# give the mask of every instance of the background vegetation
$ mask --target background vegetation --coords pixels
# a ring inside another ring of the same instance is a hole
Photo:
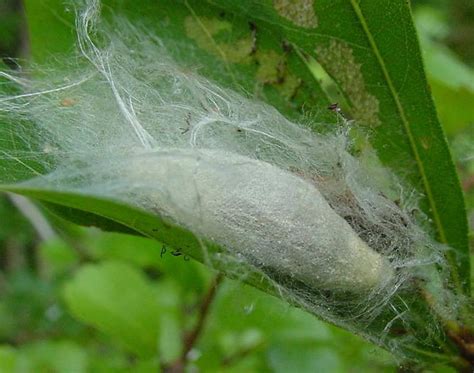
[[[143,238],[102,232],[97,229],[80,227],[39,211],[32,202],[12,195],[0,194],[0,372],[67,372],[150,371],[179,369],[186,358],[201,371],[352,372],[399,371],[398,363],[387,353],[346,332],[323,323],[313,317],[251,287],[218,277],[200,264],[155,242]],[[448,137],[465,194],[471,231],[474,227],[474,57],[474,6],[471,0],[416,1],[412,4],[428,77],[441,122]],[[53,37],[55,46],[62,51],[69,45],[68,37],[62,34],[64,18],[47,10],[51,0],[27,1],[30,8],[26,17],[18,1],[0,0],[0,54],[5,64],[15,67],[16,61],[5,57],[28,58],[33,44],[35,59],[45,58],[55,52],[47,41]],[[27,34],[34,25],[43,24],[44,33]],[[432,368],[438,371],[450,371],[446,366]]]

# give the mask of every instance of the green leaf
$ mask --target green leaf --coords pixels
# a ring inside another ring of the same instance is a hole
[[[202,263],[206,263],[208,259],[207,253],[221,251],[221,249],[211,242],[204,242],[198,239],[190,232],[146,211],[113,200],[77,193],[33,188],[17,184],[19,185],[0,185],[0,191],[8,191],[36,199],[44,203],[49,207],[53,205],[61,206],[63,211],[73,210],[82,216],[89,215],[94,222],[98,223],[98,227],[113,227],[115,231],[131,233],[141,236],[152,238],[166,245],[170,251],[177,250]],[[245,281],[261,289],[274,293],[277,291],[268,281],[257,274],[252,274],[246,277]],[[219,269],[225,263],[213,263],[214,269]]]
[[[0,345],[0,369],[2,372],[9,373],[17,372],[18,370],[19,360],[18,353],[15,349],[10,346],[4,345]]]
[[[191,233],[181,228],[177,227],[158,217],[115,201],[77,193],[69,193],[43,189],[35,189],[20,185],[13,186],[0,186],[0,190],[6,190],[44,201],[56,203],[68,207],[82,209],[132,229],[138,234],[157,239],[167,245],[204,263],[208,263],[208,253],[214,253],[221,250],[211,243],[198,241]],[[420,332],[420,343],[414,347],[411,343],[406,345],[406,351],[414,357],[421,358],[437,347],[427,347],[424,343],[426,336],[426,324],[436,323],[436,321],[428,311],[422,299],[405,297],[400,294],[404,307],[408,304],[414,314],[422,314],[423,318],[419,320],[420,328],[415,330],[414,333]],[[84,280],[86,287],[85,294],[75,305],[80,312],[83,303],[94,306],[101,299],[111,302],[111,308],[116,309],[122,307],[130,311],[120,300],[107,298],[107,294],[117,295],[117,289],[113,286],[112,291],[104,285],[99,299],[95,298],[97,289],[98,278],[94,278],[89,282]],[[249,269],[243,281],[272,295],[279,296],[278,288],[272,285],[269,279]],[[368,335],[380,335],[385,329],[387,321],[397,316],[388,308],[385,312],[379,315],[364,332]],[[241,267],[245,264],[239,263],[239,271],[234,271],[231,263],[219,260],[216,262],[212,262],[214,269],[237,275],[247,270]],[[102,318],[96,319],[85,319],[91,315],[75,314],[109,334],[113,332],[108,324],[101,328]],[[119,283],[124,292],[136,293],[135,282],[126,280],[129,282]],[[310,305],[306,310],[315,312]],[[104,316],[105,320],[112,319]],[[445,358],[439,355],[440,360]],[[77,290],[82,290],[79,285]],[[68,302],[73,298],[69,297]],[[122,294],[122,299],[126,299]],[[100,302],[97,307],[101,307]]]
[[[402,0],[366,1],[300,0],[296,1],[212,0],[211,3],[236,14],[246,17],[260,28],[266,28],[297,46],[306,53],[316,59],[342,90],[350,106],[350,114],[361,125],[370,127],[372,133],[371,142],[384,163],[413,185],[424,196],[421,207],[431,220],[439,241],[450,245],[454,249],[446,254],[451,268],[452,282],[459,290],[469,294],[470,265],[468,258],[467,222],[461,189],[446,141],[438,120],[429,88],[426,81],[420,50],[408,3]]]
[[[349,106],[349,114],[372,133],[370,142],[377,150],[381,160],[423,195],[421,206],[430,219],[438,240],[451,246],[453,250],[447,251],[447,257],[450,264],[453,284],[461,291],[469,293],[470,264],[468,258],[467,223],[461,190],[446,141],[438,120],[424,72],[420,50],[409,7],[405,0],[364,1],[300,0],[291,2],[285,1],[226,0],[192,1],[146,0],[141,2],[108,0],[104,9],[125,14],[130,21],[142,24],[160,36],[177,60],[191,67],[198,65],[201,73],[229,87],[255,93],[291,118],[298,118],[304,106],[319,115],[324,122],[330,114],[327,109],[328,98],[319,84],[310,74],[302,57],[306,55],[316,59],[338,86]],[[41,27],[34,12],[28,12],[28,18],[34,21],[29,31],[34,34]],[[58,7],[50,7],[51,12],[57,12]],[[35,48],[42,48],[38,42]]]
[[[15,349],[9,346],[0,346],[0,370],[2,373],[35,372],[61,372],[72,371],[76,373],[88,372],[89,359],[85,350],[76,343],[68,340],[59,340],[57,341],[38,341],[31,343],[24,344]]]
[[[43,264],[44,270],[43,268],[44,273],[53,276],[58,276],[65,273],[79,263],[79,257],[76,251],[69,245],[65,242],[57,238],[54,238],[41,243],[39,250],[39,257]]]
[[[88,254],[95,259],[102,260],[118,260],[133,264],[145,268],[158,268],[162,258],[163,245],[155,241],[146,238],[127,234],[93,231],[86,235],[83,240],[84,246]]]
[[[330,348],[316,348],[312,343],[292,343],[290,347],[286,343],[282,343],[271,346],[268,355],[269,365],[274,373],[282,373],[292,371],[310,372],[327,371],[338,373],[344,372],[343,365],[340,358],[334,350]]]
[[[70,52],[74,50],[74,43],[76,37],[74,27],[75,23],[74,18],[74,9],[70,6],[66,6],[67,2],[63,0],[25,0],[24,3],[28,29],[29,43],[32,60],[37,63],[44,63],[53,59],[55,54],[62,54]]]
[[[105,262],[104,264],[83,266],[70,282],[66,284],[64,291],[64,298],[72,314],[80,320],[95,327],[99,330],[125,346],[140,357],[151,357],[156,356],[158,349],[159,323],[160,317],[160,305],[159,300],[150,283],[144,278],[142,273],[130,265],[119,262]]]
[[[73,371],[78,373],[87,372],[88,358],[86,351],[75,342],[64,340],[66,341],[40,341],[23,347],[20,354],[28,359],[26,360],[31,364],[31,368],[27,371],[36,372],[58,372]],[[17,371],[22,371],[21,368]]]
[[[314,368],[300,369],[301,372],[332,371],[331,369],[315,369],[319,360],[312,357],[319,356],[323,361],[329,348],[333,353],[330,362],[344,371],[378,372],[393,371],[394,360],[390,355],[344,330],[329,325],[315,318],[298,308],[289,308],[284,301],[260,292],[249,286],[242,286],[226,280],[220,287],[209,316],[206,332],[199,341],[198,348],[203,353],[197,364],[202,371],[214,371],[218,369],[221,356],[225,356],[227,361],[237,363],[238,359],[231,358],[242,356],[247,351],[252,351],[251,356],[258,356],[274,369],[283,369],[286,363],[298,367],[308,364]]]
[[[78,193],[55,191],[57,190],[39,189],[31,188],[19,185],[0,185],[0,190],[13,192],[37,199],[50,205],[51,203],[65,207],[66,209],[71,208],[75,211],[77,210],[94,218],[99,227],[117,227],[121,229],[135,234],[153,238],[183,252],[190,256],[204,262],[201,245],[198,239],[191,233],[164,220],[157,216],[113,200],[95,197]],[[208,244],[209,249],[216,249],[212,244]]]
[[[96,227],[108,232],[117,232],[136,235],[139,234],[133,229],[116,221],[105,218],[104,217],[81,209],[50,202],[43,200],[42,204],[46,211],[53,215],[52,216],[61,218],[79,225],[90,227]]]

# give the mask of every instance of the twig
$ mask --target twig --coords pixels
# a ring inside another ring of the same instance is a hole
[[[221,363],[221,367],[225,369],[230,367],[239,361],[243,359],[252,353],[253,353],[259,348],[263,345],[260,342],[259,344],[240,350],[233,354],[222,359]]]
[[[216,277],[211,285],[200,306],[198,318],[196,325],[190,332],[185,334],[183,344],[183,350],[181,356],[173,363],[168,367],[164,367],[163,370],[166,373],[183,373],[189,354],[200,336],[209,313],[210,307],[215,297],[219,285],[224,277],[220,272]]]
[[[8,197],[15,206],[27,219],[35,230],[38,236],[42,241],[46,241],[55,237],[56,237],[56,233],[42,213],[39,208],[26,198],[15,194],[7,193]]]
[[[9,193],[6,194],[12,203],[29,222],[34,229],[40,241],[47,241],[57,237],[57,234],[47,219],[36,205],[28,199],[22,196]],[[34,267],[39,277],[42,278],[46,275],[46,267],[44,262],[39,255],[38,248],[35,246],[31,247],[31,251],[27,251],[26,256],[29,260],[31,266]]]

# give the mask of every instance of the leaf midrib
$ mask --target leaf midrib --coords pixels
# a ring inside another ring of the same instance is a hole
[[[430,184],[426,175],[425,169],[418,150],[416,142],[411,130],[410,125],[399,97],[388,71],[384,60],[371,33],[365,18],[356,0],[350,0],[352,6],[359,20],[370,45],[380,67],[395,103],[409,141],[410,146],[417,164],[423,183],[427,199],[429,203],[436,228],[438,232],[440,241],[445,244],[449,244],[438,210],[436,202],[434,199]],[[452,252],[446,252],[447,259],[450,263],[452,279],[456,287],[462,292],[462,288],[461,283],[457,269],[457,264]]]

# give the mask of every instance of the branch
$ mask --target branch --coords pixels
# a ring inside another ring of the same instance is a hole
[[[208,316],[211,305],[215,297],[219,285],[224,277],[220,272],[213,281],[199,308],[199,313],[197,322],[194,328],[190,332],[185,334],[183,344],[183,351],[180,357],[168,367],[164,367],[163,370],[166,373],[180,373],[184,372],[185,365],[187,361],[189,353],[193,348],[201,334]]]

